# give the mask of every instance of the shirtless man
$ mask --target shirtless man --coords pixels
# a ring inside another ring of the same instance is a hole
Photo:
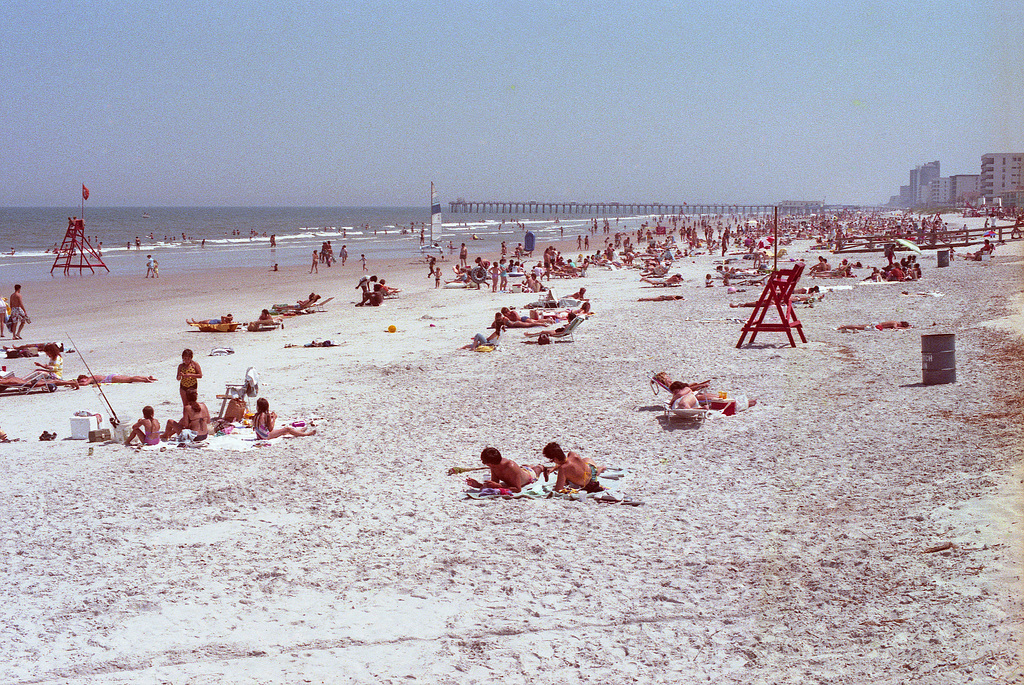
[[[21,293],[21,284],[16,284],[13,292],[9,299],[9,304],[11,309],[10,320],[10,327],[13,339],[22,339],[20,333],[28,318],[27,314]]]
[[[542,471],[542,467],[535,467],[521,466],[512,460],[501,456],[499,450],[493,447],[487,447],[482,450],[480,457],[481,462],[490,468],[490,478],[482,483],[472,478],[467,478],[466,482],[470,487],[479,488],[506,488],[516,493],[521,492],[522,488],[534,482]]]
[[[571,450],[567,455],[556,442],[550,442],[543,449],[543,453],[546,458],[554,463],[554,470],[557,474],[555,490],[559,491],[569,488],[591,492],[600,491],[601,487],[597,481],[598,477],[606,468],[598,466],[591,460],[582,458],[576,453]]]
[[[200,442],[208,438],[208,428],[210,417],[208,409],[204,403],[199,403],[196,389],[191,389],[186,392],[187,403],[183,410],[183,417],[179,421],[169,420],[161,437],[165,440],[187,429],[196,432],[193,442]]]
[[[131,433],[124,444],[129,446],[137,437],[141,440],[143,445],[156,445],[160,443],[161,438],[159,421],[154,418],[154,411],[153,407],[148,405],[143,408],[143,418],[136,422]]]

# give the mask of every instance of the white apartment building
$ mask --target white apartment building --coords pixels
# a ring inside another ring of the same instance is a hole
[[[951,204],[953,199],[952,192],[952,181],[950,177],[940,177],[931,181],[928,187],[929,191],[928,206],[947,206]]]
[[[1024,177],[1022,177],[1022,159],[1024,159],[1024,151],[1014,153],[991,153],[983,155],[981,159],[981,171],[979,187],[979,192],[990,203],[1002,193],[1024,187]]]

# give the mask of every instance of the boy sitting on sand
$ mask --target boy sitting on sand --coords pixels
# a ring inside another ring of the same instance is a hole
[[[505,488],[517,493],[535,481],[542,469],[541,467],[535,467],[521,466],[512,460],[501,456],[499,450],[493,447],[487,447],[482,450],[480,457],[481,462],[490,468],[490,478],[482,483],[472,478],[467,478],[466,482],[470,487],[479,488],[491,488],[496,489]]]

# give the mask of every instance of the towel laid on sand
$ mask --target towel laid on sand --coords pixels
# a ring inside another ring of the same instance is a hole
[[[590,493],[584,491],[568,490],[559,493],[554,490],[556,480],[553,474],[547,481],[542,476],[516,494],[506,489],[497,490],[488,488],[482,489],[470,489],[465,492],[466,499],[480,500],[501,499],[543,499],[590,500],[601,503],[627,504],[633,506],[640,506],[643,502],[626,497],[618,492],[618,480],[628,473],[625,469],[608,468],[598,478],[598,483],[606,490]]]

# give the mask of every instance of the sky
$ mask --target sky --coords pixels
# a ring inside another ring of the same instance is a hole
[[[425,206],[432,180],[442,200],[772,203],[790,199],[881,205],[907,181],[910,168],[938,159],[943,175],[979,173],[982,153],[1024,151],[1024,54],[1018,41],[1024,27],[1024,4],[1015,2],[884,3],[855,0],[834,5],[805,2],[602,2],[251,2],[10,0],[0,27],[0,206],[73,206],[84,181],[96,206]]]

